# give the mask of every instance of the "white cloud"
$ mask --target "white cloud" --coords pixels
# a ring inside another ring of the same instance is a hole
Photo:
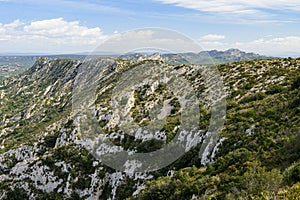
[[[238,42],[234,44],[235,47],[243,49],[248,49],[246,50],[256,52],[267,55],[280,56],[293,56],[300,57],[300,36],[288,36],[286,37],[275,38],[265,39],[263,38],[248,42]]]
[[[7,24],[1,24],[0,22],[0,35],[5,35],[3,34],[13,31],[15,31],[13,30],[22,24],[20,21],[20,20],[16,20],[12,22]],[[3,40],[4,38],[2,37],[1,39]]]
[[[3,27],[9,29],[13,29],[23,24],[21,22],[20,20],[17,20],[13,21],[14,22],[8,24],[4,24]]]
[[[205,35],[200,38],[200,40],[208,41],[212,41],[225,39],[225,35],[211,34],[207,34],[209,35]]]
[[[220,0],[155,0],[167,4],[173,4],[177,6],[207,12],[213,12],[231,14],[229,13],[238,14],[247,14],[247,15],[256,13],[261,12],[260,10],[264,9],[281,10],[285,10],[300,11],[300,5],[298,0],[241,0],[232,0],[228,1]]]
[[[243,51],[259,53],[264,55],[273,56],[280,56],[285,57],[289,56],[300,57],[300,36],[292,36],[273,38],[270,35],[265,38],[256,39],[256,40],[231,43],[220,41],[200,41],[200,44],[204,49],[209,50],[214,49],[221,50],[225,50],[231,48],[237,48],[243,50]]]
[[[225,50],[229,48],[231,48],[230,44],[226,43],[227,42],[213,41],[202,41],[198,43],[202,46],[203,49],[208,50]]]
[[[96,27],[97,28],[89,28],[84,26],[80,26],[78,21],[67,22],[62,18],[58,18],[56,19],[45,20],[32,22],[28,25],[24,26],[24,32],[30,35],[45,37],[50,39],[55,37],[56,42],[59,41],[62,43],[69,43],[86,45],[86,44],[90,45],[97,44],[97,41],[105,39],[105,36],[101,32],[100,28]]]
[[[8,24],[0,24],[0,46],[3,46],[0,51],[5,52],[22,52],[29,53],[33,52],[44,53],[68,53],[91,51],[93,50],[99,52],[111,52],[124,53],[144,49],[154,49],[172,52],[202,51],[202,49],[197,43],[177,32],[163,29],[142,29],[130,31],[123,33],[119,33],[117,32],[111,35],[104,35],[99,27],[91,28],[83,26],[77,21],[67,21],[62,18],[57,18],[55,19],[41,20],[28,23],[23,23],[18,20]]]
[[[116,52],[121,53],[125,53],[138,50],[143,51],[151,50],[171,52],[187,52],[202,51],[201,47],[194,41],[191,39],[186,37],[179,33],[174,31],[156,28],[148,28],[146,29],[139,29],[130,31],[123,33],[117,33],[109,38],[103,45],[99,46],[99,51]]]
[[[82,25],[77,21],[67,21],[62,18],[34,21],[29,23],[25,23],[18,20],[5,24],[0,24],[0,40],[1,52],[20,52],[29,53],[33,52],[42,53],[61,53],[91,51],[100,44],[105,43],[95,51],[126,52],[141,48],[158,48],[168,50],[172,52],[197,51],[202,51],[201,47],[207,50],[211,49],[224,50],[230,48],[238,48],[245,51],[255,52],[266,55],[281,56],[293,56],[300,57],[300,35],[281,37],[270,36],[263,38],[250,41],[228,42],[224,35],[216,34],[210,34],[202,36],[199,41],[200,46],[191,40],[178,33],[172,31],[160,29],[144,29],[126,32],[122,34],[117,32],[112,35],[105,35],[99,27],[90,28]]]
[[[92,50],[95,47],[101,42],[102,42],[108,37],[104,35],[99,27],[91,28],[84,26],[80,25],[79,21],[67,21],[62,18],[53,19],[36,21],[28,23],[23,23],[19,20],[15,20],[14,22],[7,24],[0,24],[0,45],[4,47],[0,51],[9,52],[64,52],[69,51],[76,52]]]

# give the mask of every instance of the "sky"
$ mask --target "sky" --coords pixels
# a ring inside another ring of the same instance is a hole
[[[66,0],[0,0],[0,54],[24,53],[29,54],[51,54],[72,53],[91,52],[105,41],[112,37],[132,30],[152,27],[175,31],[195,41],[205,50],[225,50],[231,48],[237,48],[244,51],[258,53],[269,56],[300,57],[300,0],[198,0]],[[145,31],[138,34],[146,33],[140,38],[147,40],[154,36]],[[174,44],[180,45],[174,40]]]

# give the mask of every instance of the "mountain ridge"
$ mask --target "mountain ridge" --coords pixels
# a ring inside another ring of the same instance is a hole
[[[72,54],[34,54],[35,55],[17,54],[15,55],[12,53],[8,55],[0,55],[0,81],[9,76],[14,74],[18,74],[24,71],[33,65],[36,60],[40,57],[46,57],[50,59],[61,58],[67,58],[79,60],[83,60],[86,58],[104,57],[108,57],[117,58],[117,57],[131,59],[139,59],[139,57],[146,57],[150,55],[139,53],[131,53],[124,55],[113,54],[95,55],[90,55],[89,53],[79,54],[80,53]],[[273,57],[262,56],[258,54],[252,53],[248,53],[241,51],[237,49],[229,49],[225,51],[209,50],[211,51],[202,51],[198,53],[187,53],[167,54],[169,53],[160,54],[161,58],[166,61],[171,60],[176,60],[177,64],[180,63],[184,63],[207,64],[220,64],[230,62],[234,62],[250,60],[259,59],[269,59]],[[182,58],[189,58],[189,62],[185,59]],[[177,55],[180,58],[176,58]]]

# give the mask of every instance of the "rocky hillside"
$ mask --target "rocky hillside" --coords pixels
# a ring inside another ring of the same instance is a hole
[[[6,56],[4,56],[0,55],[0,81],[1,81],[12,76],[12,75],[16,75],[20,74],[28,69],[38,60],[40,56],[36,55],[37,56],[21,55],[12,56],[14,55]],[[62,58],[66,58],[80,60],[84,60],[86,56],[84,55],[49,55],[47,56],[43,56],[51,59]]]
[[[126,112],[125,119],[121,120],[122,115],[115,110],[112,96],[126,85],[119,88],[118,82],[139,77],[139,66],[161,66],[165,70],[178,73],[183,77],[195,92],[195,96],[200,102],[196,110],[199,115],[198,131],[192,139],[186,138],[186,152],[178,159],[162,169],[143,172],[129,171],[118,171],[98,160],[86,145],[87,138],[80,130],[74,110],[74,96],[77,90],[78,82],[77,76],[82,73],[82,69],[91,70],[81,61],[66,59],[49,60],[41,57],[28,71],[16,77],[4,81],[0,86],[0,199],[213,199],[297,199],[300,195],[300,69],[300,59],[276,59],[241,62],[219,65],[218,68],[222,76],[226,95],[227,107],[225,122],[220,136],[208,154],[199,154],[201,147],[210,136],[209,123],[213,112],[214,96],[209,94],[210,85],[205,83],[203,76],[209,68],[204,66],[198,67],[191,65],[170,65],[161,60],[148,60],[98,59],[92,64],[102,69],[91,81],[97,80],[96,95],[90,111],[96,119],[102,133],[112,144],[132,153],[146,153],[153,152],[172,142],[177,133],[183,126],[184,106],[176,91],[170,91],[165,83],[158,78],[140,82],[137,88],[126,97],[129,103],[124,105]],[[142,127],[154,127],[161,125],[158,133],[153,135],[145,133],[132,135],[123,134],[128,127],[121,123],[124,121],[135,123]],[[150,123],[156,117],[162,119],[162,124]],[[183,131],[192,132],[188,127],[184,127]],[[130,76],[135,70],[136,76]],[[193,116],[189,115],[189,120],[193,120]]]

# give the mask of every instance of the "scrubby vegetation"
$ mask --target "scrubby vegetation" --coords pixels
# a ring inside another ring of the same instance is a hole
[[[221,136],[226,137],[218,153],[214,163],[205,167],[192,167],[181,169],[175,173],[173,177],[160,177],[146,183],[146,187],[136,199],[192,199],[247,199],[299,199],[300,145],[300,127],[299,108],[300,90],[299,86],[300,68],[299,70],[300,60],[290,59],[282,60],[254,61],[220,65],[219,69],[225,78],[225,85],[229,88],[227,102],[228,102],[226,123]]]
[[[285,199],[299,199],[300,192],[300,59],[281,59],[259,60],[224,64],[217,66],[223,77],[227,95],[227,108],[225,124],[221,134],[222,142],[220,142],[212,163],[203,166],[199,157],[200,145],[194,147],[179,159],[167,167],[145,175],[138,174],[141,178],[118,172],[100,163],[78,142],[80,138],[74,125],[71,106],[72,86],[80,62],[67,59],[58,59],[51,61],[40,59],[34,66],[19,77],[0,86],[0,153],[0,198],[13,199],[27,198],[46,199],[83,199],[93,196],[102,199],[166,199]],[[149,152],[159,149],[173,138],[180,123],[180,119],[182,108],[177,98],[172,97],[172,93],[161,83],[152,91],[151,85],[143,84],[132,93],[133,99],[129,112],[134,122],[143,127],[150,125],[153,114],[149,110],[155,106],[167,102],[171,105],[166,122],[160,129],[167,137],[163,139],[137,139],[130,135],[121,136],[122,128],[120,124],[111,124],[110,119],[113,113],[110,105],[113,83],[120,79],[122,73],[138,64],[152,63],[159,64],[164,62],[152,61],[128,61],[117,59],[117,66],[109,66],[105,74],[111,78],[102,81],[97,91],[95,114],[99,120],[99,125],[105,134],[119,133],[111,141],[127,150],[142,152]],[[186,65],[178,65],[173,69],[185,71],[181,74],[190,82],[199,98],[206,89],[202,82],[200,72]],[[201,111],[199,124],[203,132],[207,132],[211,112],[204,102],[199,105]],[[41,179],[37,182],[33,174],[39,172]],[[45,187],[57,186],[51,190]]]

